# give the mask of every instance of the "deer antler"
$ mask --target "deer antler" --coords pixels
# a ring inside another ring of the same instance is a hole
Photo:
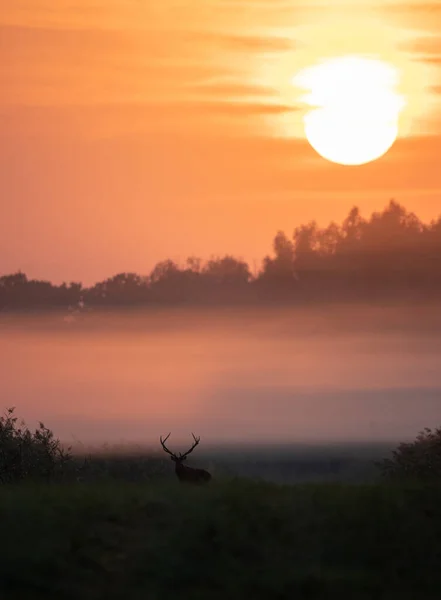
[[[183,462],[185,459],[194,449],[200,443],[200,437],[196,437],[193,432],[192,434],[194,442],[190,448],[184,453],[180,453],[177,455],[170,451],[165,444],[171,434],[170,432],[164,439],[160,436],[160,442],[164,451],[170,455],[175,463],[175,472],[180,482],[185,483],[199,484],[206,483],[212,478],[210,473],[202,469],[195,469],[184,465]]]
[[[171,431],[166,437],[163,441],[162,436],[160,436],[160,442],[162,446],[164,451],[174,457],[177,458],[176,454],[175,454],[168,449],[165,445],[165,443],[170,436],[171,435]]]
[[[184,458],[193,451],[195,447],[199,444],[200,440],[200,437],[196,437],[193,432],[192,434],[194,441],[193,445],[191,447],[188,451],[183,454],[180,454],[180,458]]]

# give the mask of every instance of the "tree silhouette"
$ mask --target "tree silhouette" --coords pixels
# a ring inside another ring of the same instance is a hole
[[[86,292],[86,300],[93,304],[106,304],[115,305],[138,304],[144,302],[148,299],[148,284],[146,279],[135,273],[120,273],[104,281],[98,283]]]
[[[417,294],[424,298],[438,298],[441,292],[441,217],[425,224],[414,214],[392,199],[383,210],[375,212],[367,219],[362,217],[358,208],[354,206],[340,225],[332,222],[321,229],[315,221],[295,227],[291,239],[282,231],[277,232],[272,244],[273,254],[264,258],[260,270],[253,276],[246,262],[229,254],[204,261],[191,255],[182,266],[169,259],[158,262],[149,274],[144,276],[130,272],[119,273],[88,288],[73,282],[56,286],[47,281],[29,279],[20,271],[0,277],[0,309],[5,310],[37,308],[73,308],[84,302],[88,306],[124,306],[165,303],[269,301],[276,300],[285,302],[336,299],[365,300],[371,298],[399,298]]]
[[[401,479],[405,478],[417,480],[434,480],[439,481],[441,474],[441,428],[439,427],[434,430],[426,428],[418,434],[415,440],[409,443],[400,443],[396,449],[392,451],[392,457],[384,459],[376,463],[384,477],[390,479]]]

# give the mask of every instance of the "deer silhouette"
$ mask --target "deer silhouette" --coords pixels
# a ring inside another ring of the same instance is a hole
[[[211,474],[205,470],[188,467],[183,464],[187,457],[200,442],[200,438],[192,434],[194,441],[193,445],[185,453],[177,455],[169,450],[165,445],[165,443],[172,433],[169,433],[164,440],[160,437],[160,442],[164,451],[171,456],[171,460],[175,462],[175,472],[180,482],[184,483],[201,484],[210,482]]]

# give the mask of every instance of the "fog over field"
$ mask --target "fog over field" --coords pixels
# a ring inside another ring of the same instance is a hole
[[[415,306],[359,307],[343,306],[300,308],[151,309],[128,312],[86,312],[71,319],[60,313],[33,315],[4,314],[0,320],[0,353],[3,408],[13,405],[30,426],[41,420],[63,440],[75,444],[139,444],[156,448],[159,434],[171,431],[170,446],[177,447],[188,442],[191,430],[201,436],[201,446],[275,444],[398,441],[414,437],[424,426],[435,427],[441,423],[441,316],[437,306]]]

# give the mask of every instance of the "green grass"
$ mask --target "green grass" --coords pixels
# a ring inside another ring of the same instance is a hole
[[[37,486],[5,486],[0,488],[0,598],[4,600],[51,599],[203,600],[284,599],[350,599],[424,600],[441,598],[441,487],[327,484],[286,486],[242,480],[217,482],[205,488],[188,488],[171,479],[166,482],[137,484],[129,483],[72,484]]]

